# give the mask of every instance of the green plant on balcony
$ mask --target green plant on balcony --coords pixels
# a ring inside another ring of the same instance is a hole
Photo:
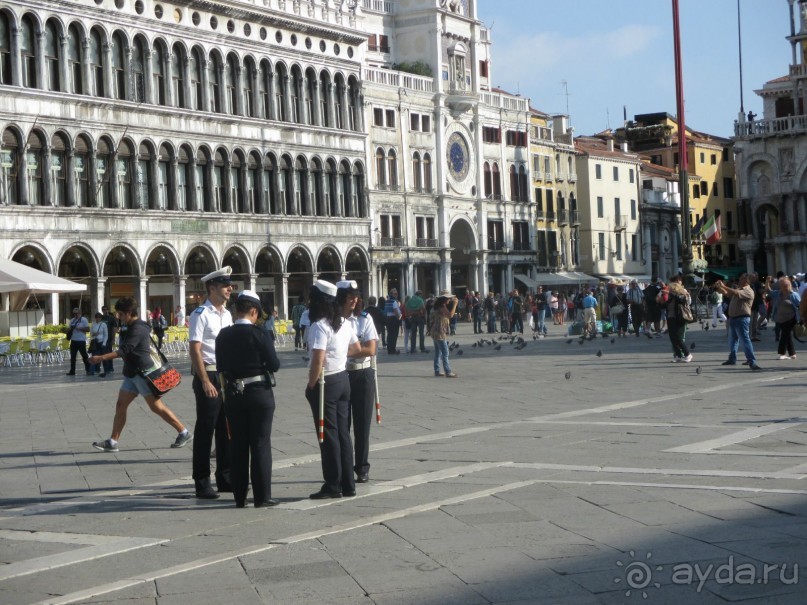
[[[428,77],[433,77],[433,71],[430,65],[423,61],[420,60],[412,62],[405,62],[393,64],[393,69],[403,72]]]

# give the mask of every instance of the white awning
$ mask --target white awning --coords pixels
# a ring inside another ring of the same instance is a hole
[[[11,310],[23,310],[30,294],[40,294],[85,291],[87,286],[44,272],[10,260],[0,258],[0,293],[16,293],[11,297],[10,304]]]

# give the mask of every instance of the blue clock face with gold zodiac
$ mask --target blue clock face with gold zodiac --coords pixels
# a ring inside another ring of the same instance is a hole
[[[447,161],[449,170],[452,176],[458,181],[464,180],[469,171],[469,155],[467,142],[461,134],[455,132],[450,135],[447,144]]]

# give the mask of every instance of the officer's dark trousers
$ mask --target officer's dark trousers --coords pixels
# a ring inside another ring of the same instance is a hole
[[[395,354],[397,349],[397,340],[399,335],[401,320],[395,316],[385,317],[387,336],[387,350],[389,354]]]
[[[205,479],[210,476],[210,457],[213,440],[215,433],[216,465],[215,477],[217,485],[221,488],[229,484],[230,479],[229,444],[227,429],[220,391],[218,396],[214,398],[208,398],[204,393],[201,380],[195,376],[192,384],[196,402],[196,412],[197,418],[194,430],[193,453],[193,480]],[[219,391],[218,375],[214,372],[208,372],[208,376]]]
[[[245,386],[244,395],[226,394],[224,407],[231,434],[230,447],[230,478],[235,502],[244,502],[247,495],[250,474],[255,504],[271,499],[272,454],[271,449],[271,433],[275,404],[272,390],[267,383],[256,383]]]
[[[353,465],[353,449],[350,437],[350,385],[347,371],[325,376],[325,404],[324,443],[319,444],[324,482],[323,490],[334,492],[355,491],[355,482],[352,471]],[[306,397],[311,407],[315,423],[318,428],[319,410],[319,383],[312,389],[306,391]]]
[[[354,469],[357,474],[369,474],[370,465],[368,461],[370,429],[373,421],[375,392],[375,380],[373,368],[366,368],[359,370],[348,371],[350,386],[350,406],[354,435]]]

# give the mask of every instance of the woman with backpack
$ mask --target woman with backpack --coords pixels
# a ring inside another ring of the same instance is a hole
[[[666,296],[664,303],[669,338],[673,349],[673,362],[691,362],[693,357],[685,342],[686,331],[688,322],[681,310],[683,306],[689,307],[691,300],[690,294],[681,283],[680,275],[673,275],[669,281],[669,285],[662,290],[658,297]]]

